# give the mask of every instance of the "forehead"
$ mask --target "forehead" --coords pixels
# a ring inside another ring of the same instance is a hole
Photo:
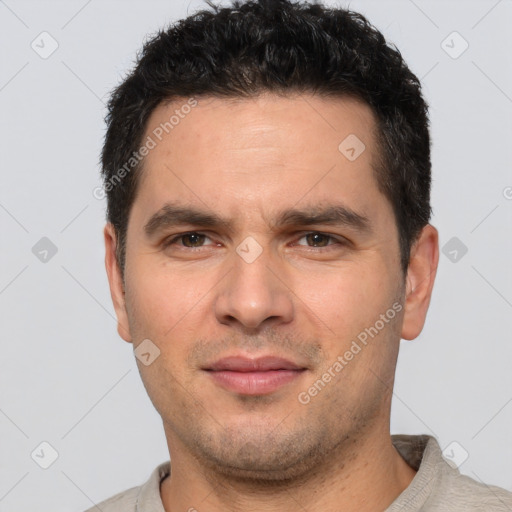
[[[176,152],[181,144],[195,144],[199,150],[207,144],[212,151],[216,145],[221,149],[248,149],[252,146],[256,150],[264,148],[285,151],[289,149],[297,150],[297,145],[312,147],[316,150],[310,157],[318,159],[320,151],[331,152],[338,149],[338,144],[350,134],[364,138],[371,151],[374,144],[373,136],[376,126],[376,119],[369,105],[354,97],[322,97],[310,94],[296,94],[285,96],[268,93],[264,93],[251,98],[218,98],[207,96],[192,98],[181,98],[160,104],[153,112],[147,123],[146,136],[151,136],[160,148],[170,149],[173,144]],[[160,153],[157,147],[148,158]],[[294,156],[288,153],[288,159]]]
[[[274,94],[263,94],[250,99],[216,98],[208,97],[180,98],[157,107],[149,119],[144,139],[153,145],[144,160],[137,202],[153,211],[171,199],[177,198],[212,208],[235,211],[241,204],[247,205],[246,211],[259,210],[266,212],[276,206],[276,202],[292,205],[303,200],[309,204],[327,200],[329,196],[359,202],[363,209],[372,209],[377,191],[373,162],[376,161],[375,116],[369,106],[353,98],[328,98],[305,94],[282,97]]]

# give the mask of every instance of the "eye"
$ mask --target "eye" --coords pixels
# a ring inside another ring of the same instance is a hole
[[[302,236],[299,240],[306,239],[306,244],[298,243],[298,245],[306,245],[310,247],[317,248],[321,248],[326,247],[330,245],[343,244],[343,242],[337,239],[330,235],[324,233],[318,232],[311,232]]]
[[[164,242],[164,246],[177,245],[180,247],[192,249],[203,247],[205,240],[209,239],[205,234],[197,232],[187,232],[174,237]]]
[[[195,232],[188,232],[173,236],[163,242],[164,247],[174,246],[178,249],[189,250],[199,249],[210,246],[219,245],[214,243],[205,233]],[[303,234],[298,240],[297,245],[313,249],[318,249],[327,248],[331,246],[341,246],[346,244],[343,240],[322,232],[309,232]],[[205,243],[209,241],[212,243]],[[302,242],[304,239],[305,243]]]

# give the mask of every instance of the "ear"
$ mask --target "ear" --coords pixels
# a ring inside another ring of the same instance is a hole
[[[413,340],[420,334],[423,328],[432,292],[439,259],[438,230],[428,223],[422,230],[419,237],[411,249],[410,261],[406,277],[405,306],[401,337],[407,340]]]
[[[120,336],[127,342],[132,342],[132,338],[128,328],[129,324],[126,310],[124,284],[116,255],[117,240],[114,228],[111,223],[107,223],[104,229],[105,251],[105,264],[110,288],[111,296],[116,313],[117,319],[117,329]]]

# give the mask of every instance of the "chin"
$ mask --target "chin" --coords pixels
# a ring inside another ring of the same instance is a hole
[[[326,447],[318,436],[313,439],[305,432],[289,432],[279,437],[274,434],[272,430],[264,434],[253,432],[252,435],[246,431],[242,438],[239,433],[244,431],[237,428],[236,431],[225,430],[217,439],[215,443],[211,437],[205,442],[196,442],[195,449],[197,459],[216,473],[230,479],[249,484],[273,484],[285,483],[291,480],[298,480],[302,476],[309,475],[317,467],[325,462],[326,452]]]

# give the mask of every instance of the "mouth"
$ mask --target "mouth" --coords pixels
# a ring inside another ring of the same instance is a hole
[[[292,382],[300,377],[307,369],[285,359],[270,356],[253,359],[240,356],[238,357],[225,357],[204,368],[203,369],[216,384],[225,389],[239,394],[256,396],[269,394]]]

